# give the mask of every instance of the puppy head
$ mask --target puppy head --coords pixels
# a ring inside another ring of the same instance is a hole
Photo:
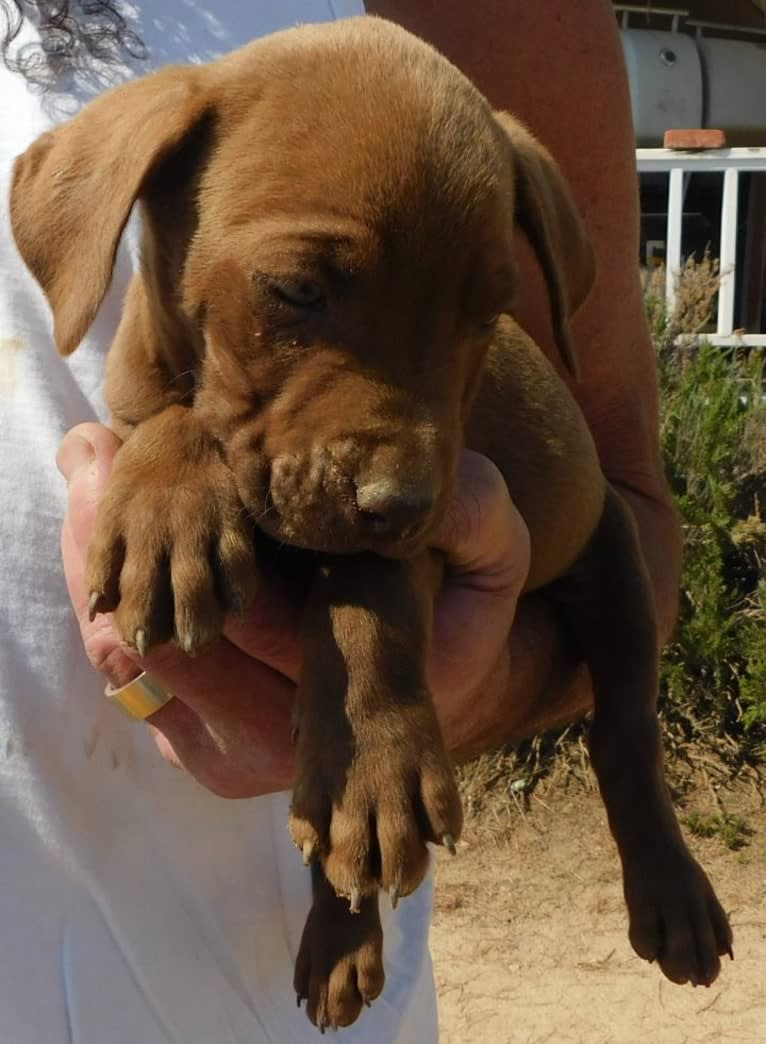
[[[320,550],[410,554],[437,524],[450,494],[465,422],[498,316],[512,309],[517,284],[512,248],[514,222],[522,221],[548,281],[559,344],[568,366],[575,367],[566,324],[592,280],[592,257],[580,221],[553,161],[525,130],[508,116],[496,116],[466,79],[431,48],[387,22],[366,18],[279,33],[208,66],[170,69],[101,97],[69,124],[39,140],[17,161],[10,208],[19,249],[51,301],[59,350],[72,351],[92,321],[109,283],[116,246],[134,200],[142,201],[145,252],[138,290],[127,305],[144,309],[141,324],[126,314],[118,335],[147,339],[147,358],[173,341],[187,341],[196,372],[194,403],[223,446],[245,504],[263,529],[282,541]]]

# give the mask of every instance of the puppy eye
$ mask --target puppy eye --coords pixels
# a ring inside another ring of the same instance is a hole
[[[321,310],[326,304],[323,288],[318,282],[308,279],[279,279],[271,278],[269,282],[269,287],[272,293],[281,301],[293,307],[302,309]]]
[[[501,312],[500,314],[499,312],[485,319],[481,322],[481,326],[486,329],[490,329],[494,327],[499,320]]]

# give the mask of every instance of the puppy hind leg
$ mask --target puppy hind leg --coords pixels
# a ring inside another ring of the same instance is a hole
[[[351,1025],[358,1017],[364,1005],[369,1006],[382,992],[385,979],[382,954],[383,936],[380,919],[377,893],[362,898],[358,912],[352,913],[346,900],[338,896],[327,880],[319,862],[311,867],[312,877],[313,903],[305,925],[295,967],[294,985],[299,1006],[305,999],[307,1017],[322,1031]]]
[[[630,940],[636,952],[647,961],[657,960],[666,976],[675,982],[710,985],[720,971],[720,954],[731,953],[731,929],[709,881],[685,845],[664,780],[659,722],[656,711],[658,687],[658,646],[653,598],[631,514],[616,492],[609,489],[600,523],[579,561],[551,590],[580,644],[591,673],[594,692],[594,714],[589,743],[591,758],[622,863],[625,896],[630,920]]]

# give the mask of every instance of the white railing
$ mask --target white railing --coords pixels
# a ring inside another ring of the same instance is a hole
[[[721,211],[721,235],[719,253],[721,281],[718,297],[717,330],[708,338],[713,344],[726,345],[746,344],[766,346],[766,332],[743,332],[734,330],[734,314],[737,273],[736,268],[739,174],[745,172],[766,172],[766,148],[734,148],[688,152],[656,148],[641,148],[637,150],[638,173],[665,172],[669,175],[668,208],[666,242],[666,301],[671,310],[675,300],[676,282],[683,263],[682,251],[683,208],[685,188],[691,173],[720,172],[724,175]]]
[[[689,10],[685,8],[667,7],[659,7],[634,4],[614,4],[615,12],[620,18],[620,24],[623,29],[630,28],[630,14],[655,17],[660,16],[672,19],[671,27],[673,32],[678,30],[680,20],[688,18]]]

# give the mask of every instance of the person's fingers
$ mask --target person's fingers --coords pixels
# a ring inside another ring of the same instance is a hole
[[[62,530],[61,543],[65,576],[71,600],[80,628],[86,652],[94,668],[105,675],[110,683],[116,686],[125,684],[140,672],[140,666],[123,646],[113,626],[111,615],[100,614],[90,622],[88,605],[89,595],[85,583],[85,562],[99,502],[107,486],[115,456],[121,444],[116,435],[101,425],[90,423],[77,426],[65,436],[57,456],[58,467],[68,484],[68,506]]]
[[[250,658],[222,638],[200,656],[192,658],[171,646],[164,646],[149,654],[141,663],[151,676],[176,697],[148,719],[161,752],[168,760],[187,769],[205,786],[226,797],[244,797],[288,787],[293,775],[292,714],[294,686],[288,679],[264,664]]]
[[[287,583],[279,574],[264,563],[259,567],[257,584],[253,602],[243,616],[228,616],[224,625],[224,636],[242,653],[267,665],[296,683],[300,672],[301,645],[302,593]]]

